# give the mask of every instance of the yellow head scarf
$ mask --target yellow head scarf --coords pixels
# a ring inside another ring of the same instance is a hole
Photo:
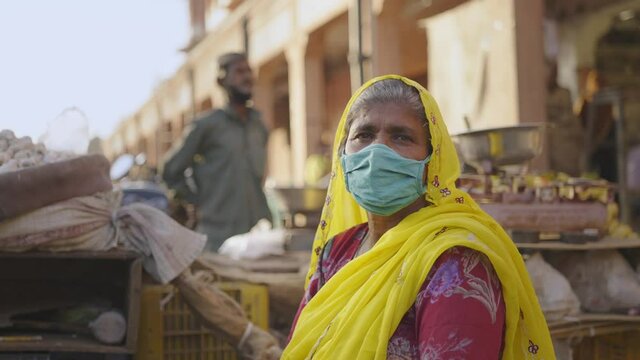
[[[418,90],[429,122],[433,154],[428,170],[427,199],[434,204],[410,215],[384,234],[371,250],[351,261],[335,274],[308,303],[301,313],[291,340],[284,352],[282,359],[385,359],[389,340],[403,317],[413,304],[433,264],[444,251],[455,246],[463,246],[482,252],[491,262],[501,282],[506,308],[506,327],[504,337],[503,359],[555,359],[547,326],[520,254],[504,230],[466,194],[454,186],[460,172],[456,151],[436,103],[428,91],[412,80],[396,75],[389,75],[373,79],[364,85],[353,95],[344,112],[336,133],[331,180],[321,222],[316,234],[310,267],[310,275],[315,271],[320,250],[331,237],[367,220],[365,213],[346,190],[338,152],[339,145],[345,135],[346,118],[352,105],[364,90],[376,82],[385,79],[398,79]]]

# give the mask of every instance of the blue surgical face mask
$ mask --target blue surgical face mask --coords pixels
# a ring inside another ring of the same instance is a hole
[[[388,216],[395,213],[413,202],[427,191],[423,181],[423,177],[426,164],[430,161],[431,155],[427,156],[424,160],[414,160],[403,157],[387,146],[382,144],[372,144],[355,153],[341,155],[341,162],[347,189],[354,197],[358,204],[368,211],[378,215]]]

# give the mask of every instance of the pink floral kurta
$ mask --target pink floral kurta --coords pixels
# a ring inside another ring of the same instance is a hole
[[[436,261],[416,298],[414,305],[407,312],[389,341],[387,352],[387,359],[457,360],[462,359],[500,359],[505,319],[505,308],[500,283],[489,261],[483,254],[467,248],[457,247],[447,251]],[[322,251],[318,267],[302,300],[298,314],[323,285],[340,269],[354,257],[368,231],[366,222],[336,236],[328,242]]]

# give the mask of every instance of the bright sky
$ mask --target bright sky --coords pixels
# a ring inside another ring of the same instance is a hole
[[[189,35],[187,0],[112,0],[108,1],[78,0],[9,0],[0,2],[0,130],[10,128],[19,136],[31,136],[36,140],[46,131],[47,123],[68,107],[77,106],[89,117],[90,132],[94,135],[109,136],[121,119],[135,111],[150,95],[156,84],[173,73],[184,60],[178,49],[186,45]]]

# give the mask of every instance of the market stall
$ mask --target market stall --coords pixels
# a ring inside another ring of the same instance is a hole
[[[266,331],[266,322],[259,323],[238,303],[243,297],[228,295],[239,291],[236,284],[217,285],[211,272],[191,269],[204,247],[206,237],[184,228],[159,209],[139,202],[122,202],[122,192],[109,179],[110,163],[101,155],[81,155],[51,151],[27,138],[16,138],[12,131],[0,131],[0,287],[0,357],[19,358],[27,352],[45,359],[129,359],[140,354],[141,319],[148,322],[148,318],[141,317],[141,305],[145,295],[143,283],[179,289],[183,306],[190,309],[189,317],[198,317],[200,324],[227,346],[235,357],[237,352],[246,358],[277,359],[280,349],[277,340]]]
[[[603,180],[575,178],[560,174],[537,175],[527,172],[527,163],[541,152],[544,126],[535,125],[488,129],[467,132],[456,136],[459,152],[467,167],[460,179],[459,186],[469,192],[486,212],[493,216],[509,233],[525,258],[530,275],[549,325],[558,357],[562,359],[597,359],[612,358],[613,354],[633,354],[637,349],[627,334],[640,332],[640,317],[637,312],[640,305],[640,284],[638,274],[619,250],[632,251],[640,247],[640,239],[629,226],[619,221],[616,186]],[[587,356],[585,347],[598,347],[598,352]],[[619,335],[618,341],[612,342],[610,336]],[[606,335],[608,340],[600,340]]]

